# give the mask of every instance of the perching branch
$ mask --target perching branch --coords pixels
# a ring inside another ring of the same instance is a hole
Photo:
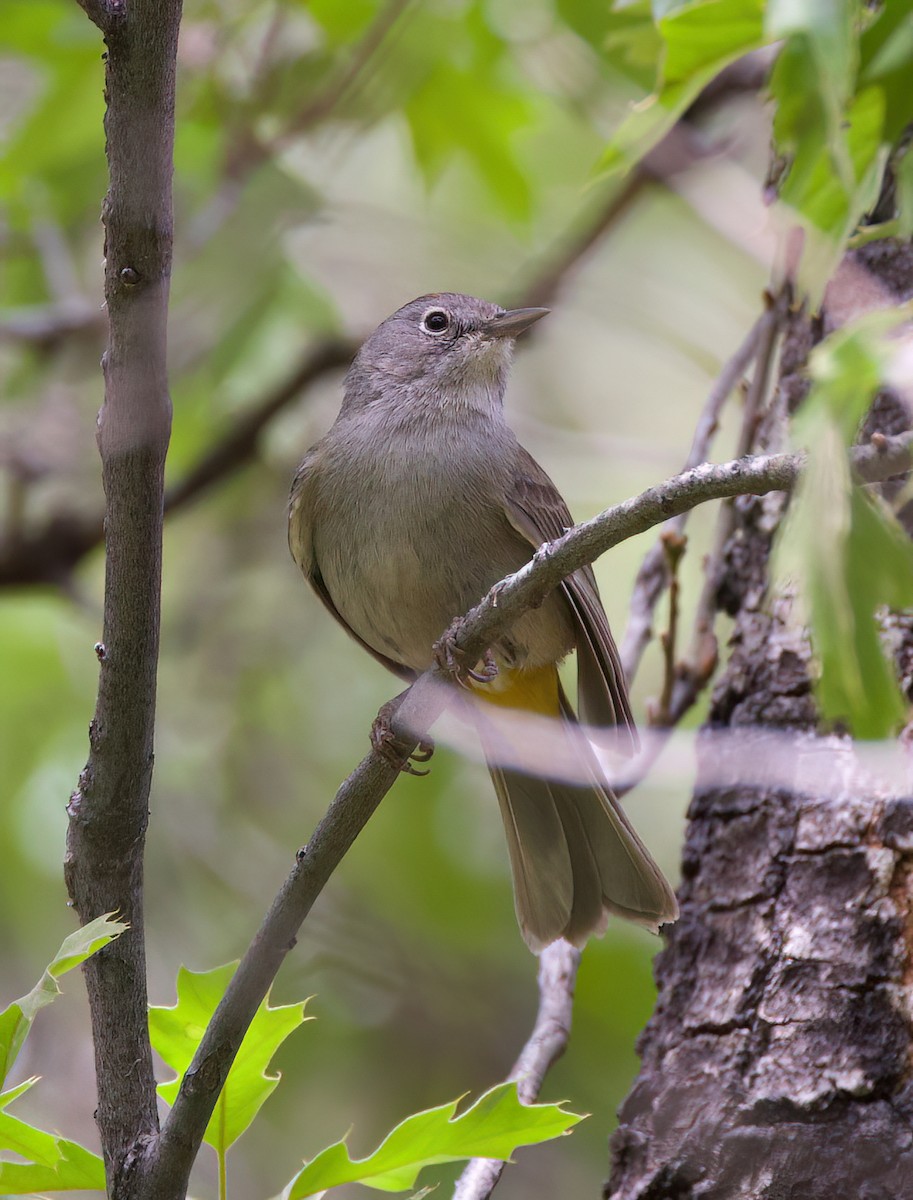
[[[98,1091],[97,1117],[110,1197],[132,1196],[131,1179],[143,1169],[144,1151],[159,1129],[148,1027],[142,891],[143,853],[151,778],[159,633],[164,462],[170,435],[171,407],[166,374],[166,323],[172,248],[172,161],[176,56],[181,0],[131,0],[129,9],[111,0],[82,5],[106,33],[107,150],[110,184],[104,207],[108,345],[104,358],[105,396],[99,417],[98,440],[106,499],[106,579],[98,697],[90,731],[90,755],[70,802],[65,873],[71,900],[83,923],[112,911],[129,924],[128,932],[84,965],[93,1030]]]
[[[162,1131],[159,1149],[143,1194],[144,1200],[180,1200],[207,1124],[245,1032],[321,890],[398,776],[397,768],[373,749],[345,780],[310,841],[302,850],[240,965],[206,1031]],[[562,538],[541,548],[526,566],[494,587],[482,602],[454,626],[454,643],[470,660],[479,659],[522,613],[535,606],[567,576],[621,542],[709,500],[791,489],[805,464],[803,454],[779,454],[695,467],[569,530]],[[403,697],[392,723],[404,761],[446,706],[449,680],[440,667],[427,670]],[[905,433],[850,452],[857,475],[867,481],[885,478],[909,468],[913,459],[913,433]]]
[[[518,1095],[523,1103],[532,1105],[538,1098],[547,1072],[565,1051],[570,1036],[575,985],[582,952],[562,939],[545,948],[540,957],[538,975],[539,1003],[534,1027],[507,1079],[518,1083]],[[502,1160],[477,1158],[470,1161],[459,1177],[453,1195],[453,1200],[488,1200],[499,1180],[505,1164]]]

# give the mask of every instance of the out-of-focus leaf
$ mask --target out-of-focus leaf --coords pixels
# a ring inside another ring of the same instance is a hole
[[[33,1078],[0,1095],[0,1151],[11,1151],[23,1158],[25,1162],[0,1161],[0,1191],[5,1195],[18,1195],[71,1190],[95,1190],[104,1192],[105,1174],[103,1160],[77,1143],[36,1128],[11,1116],[5,1109],[36,1082]]]
[[[501,207],[512,217],[523,219],[529,216],[531,200],[529,184],[511,148],[512,137],[529,123],[532,112],[528,97],[519,89],[511,89],[493,76],[480,75],[474,68],[464,69],[442,60],[407,100],[405,108],[417,160],[428,178],[435,180],[457,152],[462,154],[476,169]],[[441,113],[458,113],[460,119],[442,122]]]
[[[242,1042],[206,1131],[204,1140],[222,1154],[240,1137],[279,1082],[280,1074],[267,1074],[268,1066],[278,1047],[304,1020],[304,1003],[271,1007],[268,996],[261,1004]],[[185,1071],[189,1066],[205,1029],[237,967],[237,963],[230,963],[199,974],[181,967],[177,980],[177,1002],[174,1007],[150,1007],[150,1032],[153,1048],[176,1073],[176,1078],[159,1086],[158,1092],[167,1103],[173,1104]]]
[[[876,615],[881,606],[904,607],[913,604],[913,545],[888,511],[852,484],[846,449],[884,376],[892,343],[884,335],[910,315],[908,305],[868,315],[832,335],[816,349],[809,362],[814,385],[796,424],[797,435],[809,448],[809,462],[793,503],[791,519],[784,533],[793,573],[799,576],[808,608],[812,637],[820,668],[815,690],[824,717],[845,723],[858,738],[877,738],[892,735],[907,708],[894,671],[881,644]]]
[[[885,113],[884,138],[893,145],[913,118],[913,89],[910,84],[913,67],[913,0],[892,0],[882,4],[872,23],[861,34],[859,46],[859,78],[862,85],[878,83],[885,95]]]
[[[391,1132],[373,1154],[363,1159],[351,1159],[345,1140],[335,1143],[317,1155],[290,1183],[281,1194],[281,1200],[299,1200],[347,1182],[358,1182],[382,1191],[403,1191],[413,1186],[422,1167],[475,1157],[484,1157],[507,1160],[518,1146],[533,1144],[561,1136],[583,1118],[556,1105],[523,1105],[519,1100],[515,1083],[504,1083],[487,1092],[461,1116],[455,1115],[459,1100],[408,1117]]]
[[[698,0],[676,8],[655,22],[655,29],[663,49],[656,91],[635,106],[613,135],[599,164],[599,173],[606,174],[630,168],[656,145],[709,82],[729,63],[764,44],[770,37],[764,33],[762,0]],[[638,29],[638,45],[645,45],[644,29]]]
[[[40,981],[27,995],[12,1003],[0,1014],[0,1087],[12,1067],[39,1010],[49,1004],[61,993],[56,980],[112,941],[129,927],[122,922],[112,920],[109,914],[98,918],[70,934],[63,942],[54,958],[47,966]]]

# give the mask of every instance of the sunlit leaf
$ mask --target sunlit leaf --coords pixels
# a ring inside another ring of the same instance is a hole
[[[39,1129],[17,1119],[5,1111],[12,1101],[29,1089],[36,1080],[30,1080],[0,1095],[0,1151],[10,1151],[20,1156],[25,1162],[0,1161],[0,1191],[5,1195],[17,1195],[85,1189],[104,1191],[105,1185],[104,1163],[100,1157],[74,1142]]]
[[[261,1004],[243,1040],[206,1131],[205,1141],[222,1154],[244,1132],[279,1082],[280,1074],[268,1074],[269,1064],[278,1047],[304,1020],[304,1004],[270,1007],[268,995]],[[149,1016],[151,1041],[156,1051],[176,1074],[175,1079],[160,1085],[158,1091],[167,1103],[173,1104],[183,1076],[191,1061],[204,1032],[236,969],[238,963],[230,963],[207,972],[196,973],[181,967],[177,980],[177,1004],[172,1007],[151,1007]]]
[[[565,1110],[559,1105],[522,1105],[517,1095],[516,1084],[506,1082],[488,1091],[462,1115],[455,1115],[459,1100],[410,1116],[400,1123],[371,1155],[363,1159],[351,1159],[345,1140],[335,1143],[320,1153],[294,1178],[281,1195],[281,1200],[299,1200],[347,1182],[357,1182],[384,1191],[403,1191],[413,1186],[422,1167],[475,1157],[508,1159],[517,1147],[545,1141],[567,1133],[583,1117]]]
[[[614,133],[598,166],[602,174],[630,168],[655,146],[713,78],[731,62],[765,43],[762,0],[697,0],[677,7],[654,23],[663,50],[657,86],[653,94],[638,103]],[[637,34],[642,45],[644,36],[642,28]]]
[[[63,942],[54,958],[48,965],[38,983],[27,995],[12,1003],[0,1014],[0,1085],[5,1080],[25,1040],[39,1010],[49,1004],[61,993],[56,980],[80,964],[112,941],[129,927],[122,922],[112,920],[109,914],[98,918],[70,934]]]

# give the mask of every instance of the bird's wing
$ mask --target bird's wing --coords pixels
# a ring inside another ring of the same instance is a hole
[[[583,721],[596,726],[616,726],[624,737],[619,739],[619,751],[637,752],[638,741],[622,666],[600,598],[592,567],[586,566],[562,582],[562,590],[574,616],[578,664],[578,701]],[[559,537],[574,524],[570,511],[550,478],[529,453],[519,446],[516,470],[505,499],[506,514],[512,525],[535,547]]]
[[[404,680],[411,682],[417,677],[415,671],[379,652],[362,639],[349,625],[334,603],[319,568],[313,544],[313,527],[317,480],[319,472],[320,450],[319,445],[307,454],[298,469],[293,482],[289,502],[289,545],[292,556],[313,589],[326,608],[352,638],[385,667]]]

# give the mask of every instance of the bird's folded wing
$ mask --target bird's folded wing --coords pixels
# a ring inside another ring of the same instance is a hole
[[[574,617],[578,662],[578,703],[583,721],[596,726],[617,726],[619,733],[619,753],[634,753],[639,746],[622,667],[601,601],[592,567],[586,566],[563,581],[562,590]],[[545,542],[557,539],[574,524],[570,511],[552,481],[535,460],[521,446],[517,469],[505,501],[505,512],[510,523],[536,548]]]

